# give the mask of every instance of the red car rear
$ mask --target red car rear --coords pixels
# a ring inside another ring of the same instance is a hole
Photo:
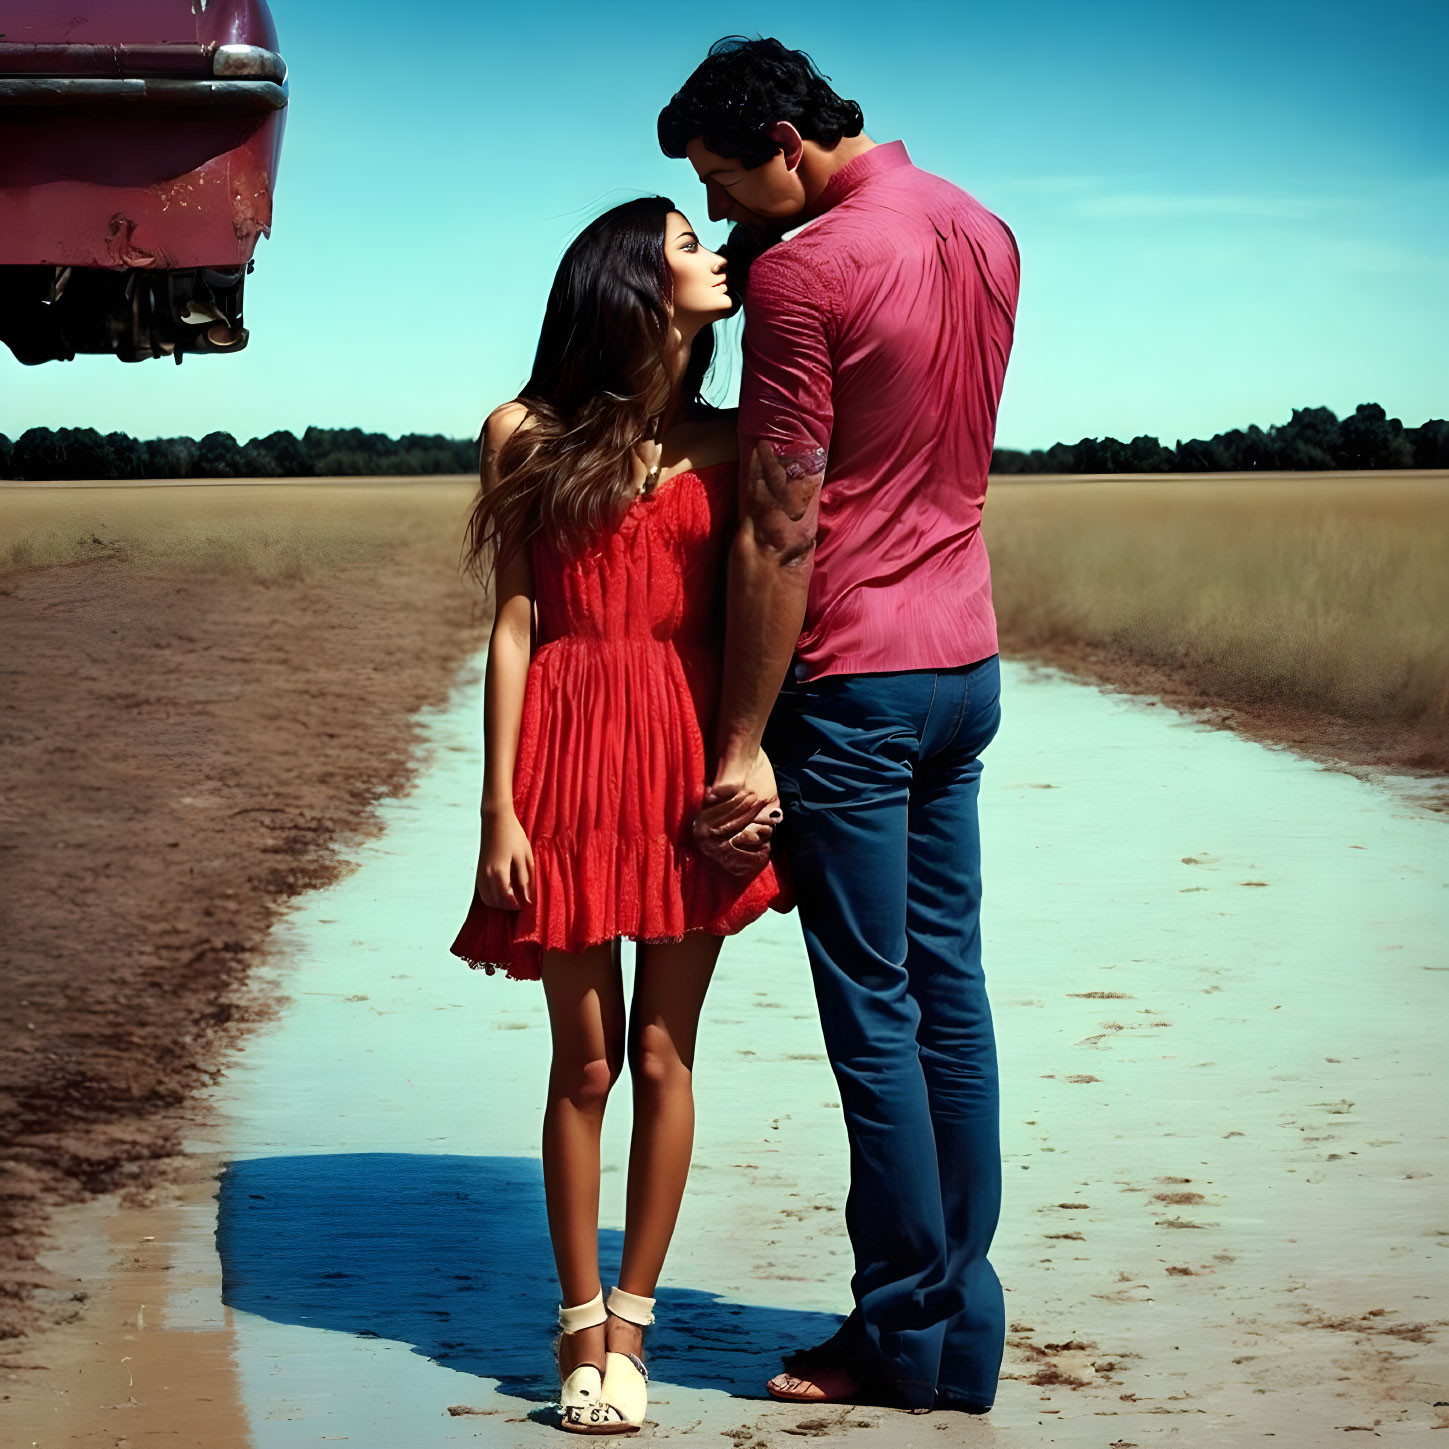
[[[286,70],[265,0],[11,0],[0,6],[0,338],[25,364],[109,351],[125,361],[195,352],[239,351],[248,339],[242,320],[243,286],[258,236],[270,234],[273,191],[287,105]]]

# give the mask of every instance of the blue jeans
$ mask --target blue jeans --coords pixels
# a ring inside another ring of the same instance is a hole
[[[987,1257],[1000,1209],[999,1093],[994,1033],[981,962],[978,797],[982,752],[999,728],[999,661],[996,655],[961,668],[831,676],[801,683],[787,677],[763,740],[776,773],[785,818],[775,837],[793,876],[826,1047],[838,1083],[850,1147],[850,1188],[844,1212],[854,1254],[853,1311],[831,1343],[831,1354],[911,1407],[938,1402],[985,1409],[994,1402],[1005,1338],[1002,1287]]]

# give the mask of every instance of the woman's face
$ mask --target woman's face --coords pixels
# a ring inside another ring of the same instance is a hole
[[[725,281],[725,257],[703,247],[686,218],[678,212],[670,212],[666,219],[665,252],[673,279],[672,312],[677,321],[687,316],[710,321],[729,312],[734,304]]]

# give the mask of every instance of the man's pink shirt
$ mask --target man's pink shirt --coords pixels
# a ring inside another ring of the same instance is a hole
[[[1008,226],[960,188],[913,165],[902,141],[876,145],[834,174],[819,201],[821,213],[756,258],[747,282],[739,433],[743,450],[762,438],[807,470],[826,460],[812,579],[793,672],[798,680],[833,674],[956,667],[988,657],[998,649],[988,559],[980,528],[1000,396],[1012,341],[1019,283],[1019,254]]]

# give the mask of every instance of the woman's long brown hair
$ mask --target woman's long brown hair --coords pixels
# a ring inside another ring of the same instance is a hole
[[[488,580],[487,556],[494,566],[542,532],[571,548],[581,548],[619,522],[632,497],[633,448],[649,432],[651,399],[657,401],[667,385],[672,278],[664,248],[666,217],[676,209],[668,198],[654,196],[618,205],[589,224],[566,250],[550,290],[531,375],[517,397],[531,416],[531,426],[516,429],[497,455],[498,484],[481,487],[468,520],[463,567],[482,583]],[[700,391],[713,354],[712,327],[699,328],[682,382],[684,410],[703,407]]]

